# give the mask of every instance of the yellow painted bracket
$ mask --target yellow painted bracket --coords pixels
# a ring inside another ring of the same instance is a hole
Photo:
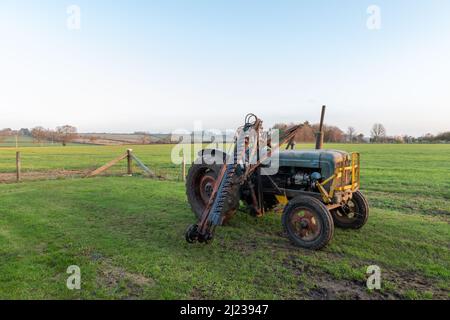
[[[345,166],[337,167],[335,173],[330,177],[324,181],[316,184],[316,185],[320,192],[325,203],[330,203],[336,191],[346,191],[350,190],[354,192],[359,189],[360,183],[360,153],[351,153],[349,159],[351,162],[351,166]],[[351,183],[347,185],[344,179],[347,172],[351,172]],[[332,180],[332,184],[328,193],[324,186],[326,185]]]
[[[288,203],[289,202],[287,197],[285,196],[287,195],[275,195],[276,198],[279,204],[283,205],[287,205]]]

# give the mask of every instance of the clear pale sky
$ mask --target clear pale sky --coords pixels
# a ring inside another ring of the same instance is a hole
[[[233,129],[242,123],[245,113],[254,112],[264,119],[267,126],[283,121],[318,121],[321,104],[328,105],[327,121],[344,129],[351,125],[367,135],[373,123],[382,122],[390,135],[409,133],[413,135],[450,130],[450,0],[320,0],[300,1],[229,0],[55,1],[0,0],[0,127],[20,128],[41,125],[49,128],[68,123],[77,126],[81,132],[131,132],[139,130],[165,132],[180,128],[192,129],[194,120],[202,120],[205,128]],[[81,8],[81,30],[68,30],[66,8],[73,3]],[[366,25],[369,5],[378,5],[381,10],[381,30],[369,30]]]

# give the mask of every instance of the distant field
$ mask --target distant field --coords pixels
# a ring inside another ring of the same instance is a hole
[[[279,214],[270,214],[261,219],[254,219],[241,212],[228,226],[218,229],[216,241],[210,246],[188,246],[183,239],[184,228],[194,220],[184,195],[184,185],[180,181],[180,167],[170,162],[171,146],[166,145],[132,146],[138,158],[167,179],[160,181],[137,177],[107,177],[50,181],[26,182],[19,184],[0,184],[0,298],[155,298],[159,299],[182,298],[242,298],[246,299],[347,298],[377,299],[396,298],[450,298],[450,145],[328,145],[329,148],[360,152],[362,156],[362,187],[372,206],[372,215],[367,226],[359,231],[337,231],[331,245],[321,252],[312,252],[292,247],[282,233]],[[124,152],[127,147],[70,146],[66,147],[21,148],[24,172],[52,172],[58,170],[92,170]],[[369,293],[365,288],[365,268],[373,263],[382,267],[382,292]],[[72,264],[80,265],[83,276],[83,288],[79,293],[65,289],[66,267]],[[15,148],[0,148],[0,175],[14,172]],[[112,172],[126,172],[124,163]]]
[[[32,139],[34,138],[27,136],[19,136],[17,140],[17,145],[18,143],[19,148],[24,147],[54,147],[61,146],[61,144],[56,142],[46,141],[39,143],[38,143]],[[16,137],[14,136],[8,136],[6,137],[0,137],[0,148],[15,148],[16,146]],[[77,144],[69,143],[68,146],[72,146]]]
[[[108,146],[121,145],[140,144],[159,143],[163,140],[168,139],[169,135],[165,134],[149,134],[145,135],[141,134],[123,134],[101,133],[80,133],[78,138],[67,145],[77,145],[81,144],[88,145],[104,145]],[[37,143],[31,136],[18,136],[17,143],[19,147],[48,147],[61,146],[61,143],[48,141],[42,141],[41,143]],[[0,147],[16,147],[16,136],[0,136]]]
[[[170,138],[170,135],[166,134],[126,134],[104,133],[82,133],[79,138],[74,141],[79,143],[90,144],[105,145],[109,146],[112,145],[135,144],[161,143],[162,140]]]
[[[53,145],[49,142],[46,142],[41,144],[37,144],[33,142],[33,138],[32,137],[24,136],[19,136],[18,139],[17,144],[18,142],[19,147],[30,147],[45,146],[49,146]],[[14,136],[8,136],[6,137],[0,137],[0,148],[3,147],[16,147],[16,137]]]

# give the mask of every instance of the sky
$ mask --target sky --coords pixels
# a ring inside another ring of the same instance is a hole
[[[278,122],[318,122],[322,105],[328,105],[326,121],[345,129],[350,126],[367,135],[375,122],[384,124],[389,135],[436,133],[450,129],[450,1],[446,0],[271,0],[142,0],[114,1],[94,0],[50,1],[0,0],[0,128],[10,127],[15,129],[40,125],[50,128],[65,124],[75,125],[80,132],[132,132],[136,131],[169,132],[178,129],[193,130],[195,121],[201,121],[204,129],[233,129],[241,125],[246,113],[253,112],[263,119],[266,128]],[[73,28],[74,14],[67,11],[72,4],[80,9],[79,28]],[[367,9],[374,5],[379,9],[379,15]]]

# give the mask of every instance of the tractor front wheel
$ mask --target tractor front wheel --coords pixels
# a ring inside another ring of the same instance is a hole
[[[321,202],[315,198],[306,196],[301,196],[290,201],[284,210],[282,220],[285,232],[286,232],[290,240],[297,246],[308,249],[317,250],[321,249],[327,245],[332,239],[334,231],[334,227],[332,217],[326,206]]]
[[[339,228],[346,229],[360,229],[367,223],[369,215],[369,206],[367,201],[363,194],[359,190],[353,194],[352,199],[345,205],[331,211],[333,218],[335,226]]]

